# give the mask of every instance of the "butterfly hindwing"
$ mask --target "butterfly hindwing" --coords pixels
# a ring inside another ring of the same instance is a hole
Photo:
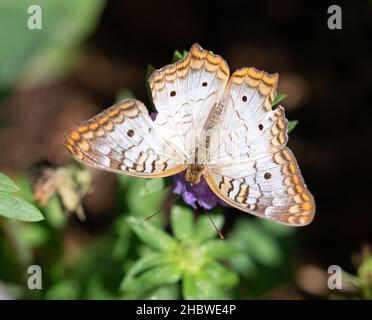
[[[299,226],[308,224],[312,221],[315,211],[315,204],[312,196],[306,187],[295,159],[291,151],[286,147],[278,151],[254,160],[218,168],[208,171],[206,179],[212,190],[222,199],[229,204],[241,210],[284,224]]]
[[[75,158],[81,162],[102,169],[115,172],[144,177],[159,177],[171,175],[184,169],[183,165],[184,161],[180,156],[179,152],[163,139],[154,126],[146,108],[142,103],[136,100],[125,100],[118,103],[91,119],[79,125],[68,132],[65,136],[65,145]]]

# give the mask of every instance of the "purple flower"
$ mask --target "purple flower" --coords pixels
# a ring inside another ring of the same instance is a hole
[[[219,199],[209,187],[209,186],[202,176],[200,183],[192,187],[184,180],[184,176],[185,172],[178,173],[174,176],[175,184],[173,191],[175,194],[182,195],[183,200],[188,204],[195,209],[197,208],[197,204],[207,210],[211,210],[218,204],[226,205],[226,203]]]

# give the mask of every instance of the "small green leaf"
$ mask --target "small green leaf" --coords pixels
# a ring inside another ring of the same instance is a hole
[[[242,254],[243,251],[235,245],[230,242],[227,240],[223,241],[219,240],[211,240],[203,244],[200,248],[207,257],[214,259],[219,259],[226,258],[239,255]]]
[[[200,217],[199,218],[194,226],[193,237],[193,241],[196,243],[201,243],[209,239],[215,238],[217,235],[216,231],[207,215],[204,215]],[[223,225],[224,221],[224,217],[220,214],[216,215],[217,214],[211,214],[210,216],[216,225],[218,229],[221,229]]]
[[[165,251],[174,250],[177,246],[175,240],[166,233],[160,229],[155,227],[149,222],[142,219],[131,216],[131,217],[126,218],[131,228],[141,240],[150,246],[150,247]]]
[[[0,214],[6,217],[20,220],[25,221],[33,222],[43,220],[44,218],[38,209],[34,206],[21,199],[11,195],[4,192],[0,192]]]
[[[172,58],[171,63],[176,63],[178,61],[183,59],[187,56],[188,52],[189,51],[185,50],[181,53],[180,51],[176,50],[175,51]]]
[[[183,298],[187,300],[204,300],[224,299],[225,297],[221,289],[216,282],[210,281],[203,279],[203,275],[197,274],[188,273],[183,276],[182,288]]]
[[[279,103],[286,98],[286,94],[280,93],[279,92],[272,103],[272,106],[274,106]]]
[[[120,286],[121,290],[135,290],[136,288],[141,286],[140,282],[137,278],[137,276],[152,268],[167,265],[169,262],[169,256],[165,254],[157,252],[151,252],[146,255],[137,261],[129,270],[125,276]]]
[[[1,173],[0,174],[0,191],[2,191],[10,193],[17,192],[19,189],[11,179],[5,175]]]
[[[179,291],[178,287],[175,283],[174,285],[170,285],[162,286],[154,290],[143,298],[146,300],[175,300],[180,298],[179,295]]]
[[[141,273],[146,270],[156,266],[163,265],[169,263],[169,257],[168,255],[161,252],[150,252],[138,260],[136,262],[130,269],[126,275],[126,278],[135,277],[136,275]]]
[[[187,240],[192,238],[193,224],[193,216],[191,211],[187,208],[176,205],[172,207],[171,214],[171,220],[172,230],[176,238],[182,241],[183,240]]]
[[[146,71],[146,80],[148,80],[151,75],[155,70],[155,67],[153,65],[149,64],[148,65]]]
[[[175,51],[172,58],[171,63],[174,63],[182,59],[183,57],[182,53],[180,51],[176,50]]]
[[[239,280],[239,278],[237,274],[229,270],[220,264],[214,261],[209,261],[211,262],[206,263],[203,268],[204,277],[210,281],[211,282],[217,283],[219,286],[228,287],[230,288],[236,286]]]
[[[150,110],[154,112],[156,111],[152,98],[152,94],[151,89],[149,83],[149,78],[154,71],[155,71],[155,67],[153,65],[149,64],[147,67],[146,72],[146,87],[148,98],[150,102]]]
[[[292,120],[288,122],[288,133],[289,133],[294,130],[294,129],[297,125],[298,124],[298,120]]]
[[[125,89],[120,91],[119,92],[116,97],[116,101],[118,102],[124,100],[130,99],[134,99],[135,98],[133,93],[129,90]]]
[[[142,274],[140,276],[142,282],[150,284],[151,286],[166,285],[172,284],[175,283],[180,280],[181,276],[181,273],[179,269],[176,265],[172,264],[168,264],[168,265],[159,266],[146,271]]]

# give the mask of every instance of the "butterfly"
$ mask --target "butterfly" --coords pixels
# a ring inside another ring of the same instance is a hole
[[[156,120],[152,122],[145,104],[135,99],[123,100],[89,120],[78,125],[65,134],[64,143],[75,159],[89,166],[127,175],[146,178],[157,178],[170,176],[185,171],[184,180],[192,186],[196,185],[204,178],[213,192],[226,203],[241,210],[285,225],[302,226],[311,223],[315,213],[315,202],[302,177],[294,155],[287,146],[287,120],[282,106],[273,107],[278,81],[278,74],[272,74],[249,67],[238,69],[230,76],[229,66],[222,57],[204,49],[199,44],[194,44],[184,59],[154,71],[149,79],[153,102],[158,112]]]

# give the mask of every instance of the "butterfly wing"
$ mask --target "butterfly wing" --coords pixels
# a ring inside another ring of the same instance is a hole
[[[284,109],[280,106],[272,111],[272,103],[275,97],[278,75],[271,75],[253,68],[245,68],[235,72],[230,79],[222,101],[226,104],[224,108],[224,115],[221,120],[221,128],[224,139],[211,139],[210,163],[205,176],[210,187],[219,197],[231,205],[247,212],[284,224],[299,226],[308,224],[312,221],[315,211],[315,201],[306,187],[295,158],[291,151],[285,146],[287,142],[287,121],[284,114]]]
[[[125,100],[118,103],[89,120],[70,130],[65,136],[65,145],[72,155],[79,161],[85,164],[98,168],[119,173],[143,177],[165,177],[182,171],[185,167],[185,161],[180,151],[163,138],[152,121],[145,106],[140,101],[134,100]]]
[[[154,72],[149,79],[154,104],[159,113],[155,122],[164,137],[184,153],[188,163],[195,163],[194,157],[201,131],[210,111],[215,103],[219,101],[225,89],[229,76],[229,70],[225,60],[209,51],[203,50],[198,44],[194,44],[185,58],[174,64],[168,65]]]

